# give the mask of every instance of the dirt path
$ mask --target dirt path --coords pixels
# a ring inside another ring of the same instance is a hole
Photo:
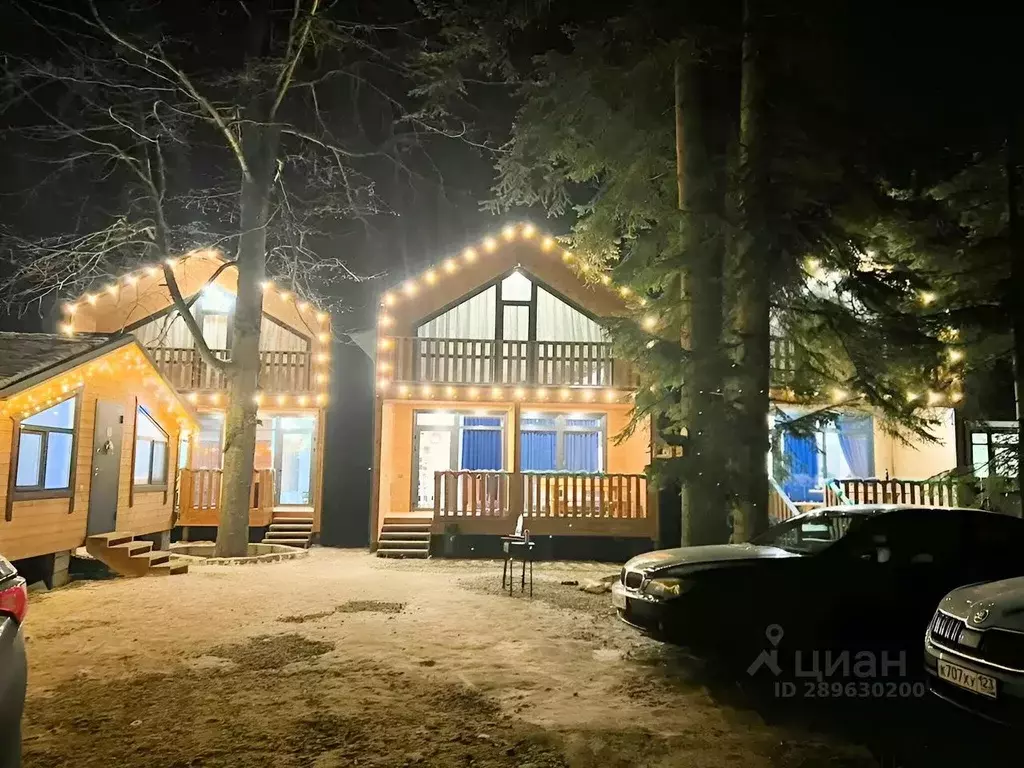
[[[361,552],[317,549],[307,559],[266,565],[196,568],[188,576],[85,583],[34,598],[26,626],[31,668],[25,739],[26,768],[240,766],[491,766],[600,768],[616,766],[854,766],[874,764],[863,750],[790,729],[767,726],[755,712],[718,701],[666,651],[613,619],[607,595],[591,596],[558,582],[609,573],[607,565],[539,564],[533,600],[499,594],[500,562],[383,561]]]

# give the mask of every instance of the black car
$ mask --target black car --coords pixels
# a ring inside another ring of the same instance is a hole
[[[15,768],[20,765],[21,741],[21,721],[26,691],[27,667],[24,642],[21,631],[21,625],[27,609],[27,591],[25,582],[6,559],[0,556],[0,768]]]
[[[1024,519],[971,509],[882,506],[840,506],[802,514],[772,528],[752,543],[694,547],[656,551],[635,557],[626,564],[611,594],[620,618],[654,637],[700,649],[754,653],[767,648],[908,651],[907,670],[911,675],[919,664],[921,640],[938,601],[954,587],[1024,574]]]

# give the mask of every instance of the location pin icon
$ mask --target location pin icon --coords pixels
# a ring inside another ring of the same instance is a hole
[[[784,633],[783,628],[777,624],[771,624],[766,629],[766,637],[773,647],[778,646],[778,645],[782,638]]]

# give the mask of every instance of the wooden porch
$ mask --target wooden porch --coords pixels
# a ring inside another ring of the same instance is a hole
[[[443,471],[434,474],[434,505],[431,527],[432,533],[443,533],[450,526],[457,526],[459,533],[504,535],[513,532],[520,514],[524,515],[524,526],[534,535],[573,535],[657,538],[656,503],[652,504],[646,476],[639,474],[579,474],[555,472],[515,472]]]
[[[936,480],[913,480],[862,478],[828,481],[825,490],[825,506],[833,506],[847,504],[891,504],[917,506],[952,507],[961,506],[960,489],[955,479],[950,477]]]
[[[218,526],[221,494],[222,469],[181,469],[180,473],[177,526]],[[264,527],[271,524],[274,512],[274,470],[256,470],[253,474],[250,496],[249,527]]]

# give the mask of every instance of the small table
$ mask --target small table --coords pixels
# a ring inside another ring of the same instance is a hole
[[[522,564],[521,583],[521,592],[526,590],[526,566],[528,561],[530,575],[529,584],[531,598],[533,589],[533,568],[532,551],[535,544],[530,538],[528,532],[523,536],[505,536],[501,537],[504,556],[502,584],[502,589],[504,590],[507,572],[509,595],[513,595],[514,569],[514,562],[518,554]]]

